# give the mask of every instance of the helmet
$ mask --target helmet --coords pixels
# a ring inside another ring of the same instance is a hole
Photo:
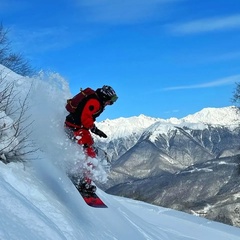
[[[109,86],[105,85],[101,88],[97,89],[97,91],[104,102],[108,102],[109,100],[111,106],[118,98],[113,88]]]

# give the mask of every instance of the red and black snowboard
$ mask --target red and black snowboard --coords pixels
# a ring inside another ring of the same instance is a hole
[[[92,185],[92,188],[88,189],[84,187],[84,185],[79,184],[78,178],[70,177],[70,179],[78,191],[79,192],[86,203],[88,205],[95,208],[107,208],[107,207],[104,203],[96,193],[96,186]]]
[[[105,204],[95,192],[89,192],[85,190],[78,190],[81,195],[86,203],[88,205],[95,208],[107,208],[107,206]]]

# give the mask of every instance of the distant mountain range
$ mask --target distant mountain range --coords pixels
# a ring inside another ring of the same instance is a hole
[[[222,108],[206,108],[192,115],[187,116],[181,119],[173,118],[167,119],[153,118],[142,115],[136,117],[107,120],[96,124],[109,136],[106,140],[96,139],[97,146],[107,152],[112,162],[111,172],[107,183],[100,186],[108,193],[141,200],[158,205],[188,212],[232,225],[240,227],[240,188],[239,184],[240,176],[240,115],[234,106]]]

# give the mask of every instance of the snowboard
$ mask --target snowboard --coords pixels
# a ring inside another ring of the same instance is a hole
[[[85,190],[78,190],[80,194],[84,200],[86,204],[92,207],[97,208],[107,208],[107,206],[105,204],[95,192],[89,192]]]
[[[92,207],[97,208],[107,208],[106,204],[105,204],[97,194],[96,191],[90,191],[84,188],[80,188],[78,187],[79,183],[79,178],[77,177],[71,176],[69,177],[72,182],[82,197],[86,204]]]

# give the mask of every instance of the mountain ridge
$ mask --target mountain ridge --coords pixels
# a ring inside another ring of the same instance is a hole
[[[123,118],[123,117],[111,120],[109,119],[96,123],[97,126],[104,131],[105,131],[109,138],[104,141],[108,142],[116,138],[122,137],[128,135],[141,133],[149,127],[157,123],[162,126],[162,132],[166,132],[170,128],[173,126],[201,128],[200,129],[206,128],[207,125],[224,126],[231,128],[235,128],[240,122],[238,114],[238,108],[233,106],[227,106],[229,107],[215,108],[211,107],[204,108],[200,111],[195,113],[179,119],[174,117],[168,119],[156,118],[150,117],[143,114],[127,118]]]
[[[200,213],[211,219],[223,222],[232,225],[240,226],[240,214],[237,213],[239,190],[235,185],[239,180],[239,167],[240,150],[239,146],[240,130],[240,122],[238,118],[238,109],[232,106],[222,108],[205,108],[195,114],[189,115],[181,119],[172,118],[167,120],[149,118],[143,115],[134,118],[126,119],[122,122],[120,128],[125,129],[125,134],[117,134],[118,129],[117,125],[114,126],[115,132],[111,134],[111,130],[110,126],[113,127],[113,123],[119,123],[121,119],[113,122],[109,122],[108,126],[101,126],[104,130],[108,128],[110,140],[107,142],[97,139],[95,144],[99,145],[109,154],[112,161],[112,166],[108,182],[101,187],[109,193],[145,201],[149,203],[172,208],[188,212]],[[188,196],[189,189],[194,190],[189,199]],[[145,121],[143,127],[143,124],[138,127],[140,121]],[[230,199],[227,203],[224,199]],[[129,127],[132,128],[127,132]]]

